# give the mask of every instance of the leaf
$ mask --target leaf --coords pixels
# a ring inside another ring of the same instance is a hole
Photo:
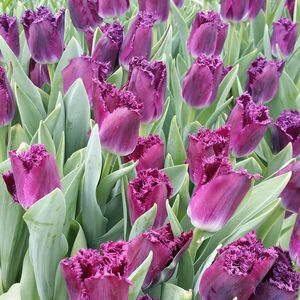
[[[86,249],[87,247],[87,243],[86,241],[84,232],[82,228],[78,222],[74,220],[72,220],[71,225],[71,231],[73,236],[72,243],[69,243],[69,245],[72,245],[70,256],[74,256],[80,249]]]
[[[0,296],[0,300],[21,300],[20,291],[20,283],[14,283],[16,284],[12,285],[8,292]]]
[[[118,87],[121,88],[123,76],[123,71],[122,67],[118,68],[107,80],[107,82],[114,84]]]
[[[264,54],[268,59],[272,59],[272,54],[270,38],[269,33],[269,29],[267,24],[266,23],[265,27],[263,39],[264,53]]]
[[[262,170],[259,164],[253,157],[250,157],[237,163],[236,164],[234,167],[235,170],[238,170],[242,168],[246,169],[249,173],[256,174],[256,173],[261,174],[262,174]]]
[[[175,285],[168,283],[163,283],[161,295],[161,299],[168,300],[191,300],[192,298],[192,292],[191,290],[187,291]]]
[[[55,144],[54,143],[50,133],[47,127],[43,121],[41,121],[40,124],[38,132],[38,142],[39,144],[43,144],[45,145],[47,150],[55,156],[56,154]]]

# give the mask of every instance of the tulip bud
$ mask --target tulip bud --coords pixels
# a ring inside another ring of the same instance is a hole
[[[31,58],[29,64],[29,77],[34,84],[38,87],[40,88],[45,84],[50,84],[50,79],[47,65],[43,65],[36,62]]]
[[[69,7],[71,19],[76,29],[80,31],[84,31],[89,28],[94,28],[98,26],[102,21],[101,17],[98,14],[98,0],[68,0]]]
[[[128,202],[131,221],[132,225],[136,220],[136,219],[142,215],[147,211],[152,208],[155,202],[157,205],[157,212],[156,217],[154,223],[155,228],[159,227],[163,225],[167,216],[166,207],[166,200],[171,197],[172,191],[173,189],[170,182],[169,178],[166,174],[161,171],[157,169],[148,169],[139,172],[137,177],[129,182],[128,189]]]
[[[179,8],[183,6],[184,0],[173,0],[174,4],[178,7],[179,7]]]
[[[6,14],[1,14],[0,17],[0,34],[6,42],[7,44],[17,57],[18,55],[19,57],[20,49],[19,37],[18,22],[16,17],[14,17],[10,16]],[[0,60],[2,57],[1,51],[0,50]]]
[[[65,11],[61,9],[55,17],[48,7],[40,6],[36,11],[28,10],[23,14],[22,21],[28,45],[32,58],[37,62],[41,64],[52,64],[58,62],[63,52],[64,48],[64,23]]]
[[[227,19],[233,21],[239,21],[243,19],[247,15],[249,8],[249,2],[253,1],[255,0],[221,0],[221,14],[224,19]]]
[[[274,263],[277,257],[276,249],[265,249],[262,243],[256,239],[255,233],[251,232],[237,241],[234,242],[220,249],[217,257],[211,266],[205,270],[201,279],[199,289],[199,293],[202,300],[227,300],[236,298],[240,300],[248,300],[251,295],[255,292],[255,289],[268,272]],[[270,300],[271,298],[266,297],[265,300]]]
[[[112,24],[107,24],[101,27],[102,32],[103,34],[99,40],[93,52],[92,57],[94,60],[105,63],[110,63],[110,73],[115,70],[119,63],[119,53],[123,40],[123,27],[117,21]]]
[[[235,156],[239,157],[247,155],[254,151],[257,146],[263,137],[268,128],[271,123],[271,119],[269,113],[270,110],[269,107],[259,104],[255,104],[252,99],[252,98],[248,93],[244,93],[242,96],[238,97],[236,101],[236,105],[229,116],[227,123],[231,128],[230,142],[230,146]]]
[[[203,180],[203,164],[205,160],[211,157],[228,157],[229,147],[229,138],[230,130],[227,126],[212,131],[205,128],[200,128],[197,134],[189,134],[189,142],[187,150],[187,162],[189,166],[189,170],[190,178],[193,183],[197,185]]]
[[[285,6],[286,6],[288,10],[291,17],[293,17],[294,14],[295,0],[286,0]]]
[[[12,120],[14,116],[15,108],[14,100],[14,96],[11,88],[5,73],[5,69],[1,66],[0,67],[0,128],[1,126],[9,124]]]
[[[249,2],[249,6],[248,17],[251,19],[255,19],[261,9],[265,11],[266,9],[266,0],[250,0]]]
[[[227,35],[228,25],[222,21],[219,14],[212,11],[207,12],[198,12],[195,17],[190,35],[187,43],[187,47],[190,53],[195,57],[199,56],[202,53],[213,56],[220,55],[222,51]]]
[[[107,64],[96,61],[91,57],[82,55],[81,57],[76,57],[71,60],[67,67],[64,68],[62,72],[63,84],[63,88],[65,95],[68,90],[75,81],[79,78],[81,78],[85,87],[88,96],[91,103],[93,91],[93,79],[97,79],[102,82],[106,80],[109,68],[109,64]]]
[[[18,154],[15,150],[10,151],[10,159],[12,167],[12,170],[7,173],[3,174],[3,178],[7,185],[7,188],[13,197],[14,201],[19,203],[25,210],[43,197],[51,192],[56,188],[60,188],[61,186],[60,179],[55,159],[52,154],[48,153],[44,145],[35,144],[27,151]]]
[[[188,71],[183,81],[183,85],[182,94],[184,99],[187,103],[193,107],[198,108],[202,108],[210,106],[215,99],[218,89],[220,83],[222,79],[223,67],[223,63],[220,57],[209,57],[204,54],[200,54],[199,56]]]
[[[286,147],[288,143],[292,143],[293,149],[293,157],[297,157],[300,153],[300,113],[297,111],[283,111],[276,121],[273,127],[272,136],[272,141],[274,152],[276,153],[280,151],[285,147]]]
[[[146,59],[142,58],[135,57],[131,60],[130,64],[128,76],[128,80],[126,85],[126,89],[130,91],[135,95],[137,102],[142,103],[144,108],[142,117],[142,121],[146,124],[158,119],[162,115],[164,104],[165,97],[166,93],[167,77],[166,65],[161,61],[148,62]]]
[[[190,244],[192,236],[192,232],[187,233],[183,232],[180,236],[176,237],[173,235],[170,224],[167,225],[159,229],[146,232],[141,234],[129,242],[128,247],[128,269],[129,273],[135,270],[147,257],[152,250],[153,254],[153,259],[143,285],[144,288],[152,286],[159,281],[160,277],[163,276],[165,281],[166,281],[172,276],[175,269],[166,273],[163,270],[171,264],[176,265]]]
[[[291,257],[296,263],[299,268],[300,264],[300,215],[298,212],[297,216],[292,233],[289,244],[289,253]]]
[[[130,1],[128,0],[113,0],[115,1],[109,0],[97,0],[99,1],[98,6],[98,11],[99,15],[103,18],[107,18],[119,16],[123,14],[128,10],[130,5]]]
[[[254,61],[251,64],[248,70],[248,76],[246,84],[246,89],[250,94],[256,103],[262,103],[271,101],[276,94],[278,89],[279,81],[282,72],[284,67],[285,63],[284,61],[280,61],[274,60],[269,61],[263,57],[259,57]]]
[[[286,18],[280,18],[279,20],[273,23],[273,31],[271,39],[272,51],[272,52],[275,56],[277,52],[277,44],[283,56],[288,57],[293,51],[297,40],[298,30],[298,25],[297,23],[293,23],[290,19]]]
[[[127,68],[131,59],[135,56],[142,57],[149,59],[150,57],[152,45],[152,28],[156,20],[154,16],[145,12],[140,12],[134,19],[131,24],[126,35],[120,51],[120,55],[119,60],[122,65]]]
[[[158,135],[154,135],[150,134],[147,138],[141,137],[138,138],[137,145],[132,153],[124,157],[124,162],[128,162],[132,160],[135,161],[139,161],[138,165],[136,166],[136,170],[139,171],[151,168],[153,169],[157,168],[158,169],[162,169],[164,165],[164,144]]]
[[[168,18],[170,7],[170,0],[138,0],[139,6],[139,11],[143,12],[144,11],[145,11],[151,14],[156,15],[158,20],[163,22],[167,20]]]
[[[102,146],[104,147],[109,151],[116,154],[124,156],[130,154],[135,148],[139,135],[139,130],[141,117],[141,113],[143,108],[142,104],[137,103],[134,96],[131,92],[117,89],[116,86],[106,83],[94,81],[93,106],[94,118],[100,129],[100,138]]]

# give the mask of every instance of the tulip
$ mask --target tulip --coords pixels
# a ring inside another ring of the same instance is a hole
[[[131,24],[127,33],[125,36],[124,41],[121,48],[119,60],[122,65],[127,68],[131,59],[135,56],[142,57],[149,59],[150,57],[152,45],[152,28],[156,20],[154,16],[145,12],[140,12],[134,19]]]
[[[148,295],[143,295],[145,296],[140,296],[135,300],[155,300],[158,298],[153,298]]]
[[[233,152],[235,156],[239,157],[247,155],[254,151],[257,146],[263,137],[268,128],[271,123],[271,119],[269,114],[270,108],[261,104],[254,104],[252,97],[248,93],[244,93],[243,95],[237,98],[235,107],[234,108],[229,116],[227,123],[231,128],[230,143],[230,147]]]
[[[102,146],[106,148],[109,151],[116,154],[124,156],[132,153],[135,148],[139,135],[139,130],[141,118],[141,114],[143,106],[135,101],[135,97],[131,92],[117,89],[116,86],[110,84],[97,81],[94,81],[93,108],[95,120],[100,129],[100,138]]]
[[[94,35],[94,30],[89,28],[84,31],[86,41],[88,49],[90,54],[92,54],[93,41]]]
[[[293,17],[294,14],[295,0],[286,0],[285,6],[286,6],[288,10],[291,17]]]
[[[179,8],[183,6],[184,2],[184,0],[173,0],[174,4],[178,7],[179,7]]]
[[[297,23],[293,23],[290,19],[286,18],[280,18],[279,20],[273,23],[273,31],[271,39],[272,51],[273,55],[276,55],[277,51],[277,44],[283,56],[288,57],[293,51],[297,40],[298,30],[298,25]]]
[[[222,79],[223,67],[223,63],[220,57],[210,57],[204,54],[200,54],[199,56],[188,71],[183,81],[183,85],[182,94],[184,99],[187,103],[193,107],[198,108],[202,108],[210,106],[215,99],[218,89],[220,83]]]
[[[146,169],[138,172],[138,176],[134,179],[129,182],[128,187],[128,202],[131,221],[132,225],[136,220],[136,219],[142,215],[147,211],[152,208],[155,202],[157,205],[157,212],[156,217],[154,223],[155,228],[159,227],[163,225],[167,216],[166,207],[166,200],[171,197],[173,189],[169,178],[166,174],[161,171],[157,169]]]
[[[52,154],[48,153],[44,145],[40,144],[35,144],[27,151],[18,153],[14,150],[10,152],[10,159],[13,170],[3,174],[3,178],[7,185],[7,189],[11,194],[15,202],[18,202],[24,209],[28,209],[32,205],[43,197],[51,192],[55,189],[61,187],[60,179],[55,159]]]
[[[218,251],[218,255],[212,265],[206,269],[200,281],[199,292],[202,300],[231,300],[235,298],[242,300],[248,300],[255,290],[258,285],[268,272],[274,263],[277,257],[276,249],[265,249],[262,243],[256,239],[255,233],[251,232],[245,236],[229,245],[222,248]],[[263,298],[266,300],[270,298]]]
[[[47,65],[43,65],[36,62],[32,59],[30,59],[29,68],[29,77],[34,84],[38,87],[40,88],[45,84],[50,84],[50,79]]]
[[[292,233],[290,240],[289,247],[289,253],[291,257],[296,263],[299,268],[300,264],[300,215],[298,212],[297,216]]]
[[[296,157],[300,154],[300,113],[297,111],[283,111],[276,121],[273,127],[272,136],[272,140],[274,152],[276,153],[280,151],[285,147],[286,147],[288,143],[292,143],[293,149],[293,156]]]
[[[137,145],[132,153],[124,157],[124,162],[128,162],[132,160],[135,161],[139,161],[137,167],[136,165],[136,170],[139,171],[147,169],[152,168],[162,169],[164,165],[164,144],[158,135],[154,135],[150,134],[147,138],[141,137],[138,138]]]
[[[249,6],[248,17],[251,19],[255,19],[258,14],[259,13],[261,9],[265,11],[266,9],[266,0],[250,0],[249,2]]]
[[[211,157],[203,161],[200,180],[200,182],[192,196],[188,209],[188,214],[191,219],[192,224],[197,228],[204,231],[212,232],[216,232],[223,228],[223,227],[232,216],[250,189],[251,187],[251,179],[257,177],[248,174],[245,170],[234,172],[227,158],[215,157]]]
[[[123,14],[128,10],[130,5],[130,1],[128,0],[98,0],[99,2],[98,7],[98,11],[99,15],[103,18],[107,18],[119,16]]]
[[[230,131],[229,127],[225,126],[216,130],[211,130],[204,128],[200,128],[197,134],[189,134],[189,141],[187,151],[187,162],[189,166],[189,170],[190,178],[193,183],[197,185],[203,180],[202,176],[203,172],[203,164],[205,160],[211,157],[228,157],[229,151],[229,139]]]
[[[142,103],[144,107],[142,120],[144,123],[148,123],[152,122],[157,119],[162,115],[166,93],[167,77],[166,65],[161,61],[148,62],[146,59],[142,58],[135,57],[131,60],[129,69],[128,80],[126,85],[126,89],[130,91],[135,95],[137,102]]]
[[[278,247],[274,247],[278,257],[275,262],[271,269],[260,284],[258,286],[255,292],[255,294],[250,297],[250,300],[287,300],[292,300],[297,299],[298,291],[300,283],[300,273],[294,272],[289,254]]]
[[[85,31],[85,30],[90,28],[94,28],[102,22],[102,18],[98,15],[98,0],[68,0],[69,7],[71,19],[76,29],[80,31]]]
[[[158,282],[162,276],[166,282],[172,275],[175,270],[168,270],[164,273],[164,269],[172,263],[172,265],[178,263],[180,259],[188,247],[192,237],[192,232],[187,233],[183,232],[180,236],[176,237],[173,235],[170,224],[167,225],[159,229],[146,232],[141,234],[129,242],[128,247],[128,269],[129,273],[136,269],[147,257],[152,250],[153,254],[153,259],[143,285],[144,288],[152,286]]]
[[[246,84],[246,89],[251,95],[253,99],[257,103],[262,103],[271,101],[276,94],[278,89],[279,81],[282,72],[284,67],[285,63],[284,61],[280,61],[274,60],[269,61],[263,57],[259,57],[254,61],[251,64],[248,70],[248,76]]]
[[[28,45],[32,58],[37,62],[41,64],[52,64],[58,62],[63,52],[64,48],[64,21],[65,11],[61,9],[55,17],[53,14],[47,7],[41,6],[36,11],[28,10],[23,14],[22,21]]]
[[[10,16],[6,14],[1,14],[0,17],[0,34],[6,42],[7,44],[17,57],[18,55],[19,57],[20,49],[19,37],[18,22],[16,17],[14,17]],[[2,57],[1,51],[0,50],[0,60]]]
[[[195,57],[199,56],[202,53],[213,56],[220,55],[224,45],[227,35],[228,25],[222,21],[219,14],[212,11],[207,12],[199,12],[197,13],[193,23],[191,32],[187,43],[187,47],[190,53]]]
[[[63,84],[63,88],[65,95],[69,89],[74,82],[79,78],[81,78],[83,82],[88,96],[91,102],[93,91],[93,79],[97,79],[101,81],[101,82],[106,80],[109,68],[109,64],[107,64],[96,61],[91,57],[82,55],[81,57],[76,57],[71,60],[67,67],[64,68],[62,72]]]
[[[119,63],[119,53],[123,40],[123,27],[117,21],[112,24],[107,24],[101,27],[102,35],[97,44],[93,52],[92,56],[94,60],[105,63],[110,63],[110,72],[115,70]]]
[[[243,19],[248,13],[249,7],[249,3],[255,0],[221,0],[221,14],[224,19],[227,19],[233,21],[239,21]]]
[[[1,126],[9,124],[12,120],[14,116],[15,108],[14,100],[14,96],[6,75],[5,70],[1,65],[0,67],[0,128]]]
[[[166,21],[168,18],[170,7],[170,0],[138,0],[139,6],[139,11],[141,11],[141,12],[145,11],[152,14],[157,16],[158,20],[162,22]]]

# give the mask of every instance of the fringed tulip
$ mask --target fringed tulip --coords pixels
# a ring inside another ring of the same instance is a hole
[[[36,62],[32,59],[30,59],[29,68],[29,77],[34,84],[38,87],[40,88],[45,84],[50,84],[50,79],[47,65],[43,65]]]
[[[266,0],[250,0],[249,3],[248,17],[251,19],[255,19],[258,14],[261,11],[259,10],[264,10],[265,12],[266,6]]]
[[[249,8],[249,3],[255,0],[221,0],[221,14],[224,19],[227,19],[233,21],[240,21],[245,17],[247,16]]]
[[[223,67],[223,63],[220,57],[210,57],[204,54],[200,54],[200,55],[196,60],[188,71],[184,78],[183,82],[183,86],[182,93],[184,99],[187,103],[193,107],[198,108],[202,108],[210,106],[215,99],[218,89],[220,83],[222,79]]]
[[[293,17],[294,14],[295,0],[286,0],[285,6],[286,6],[288,10],[291,17]]]
[[[173,188],[172,188],[169,177],[163,172],[156,169],[149,169],[138,172],[137,178],[130,181],[128,187],[128,203],[130,215],[132,225],[136,220],[136,219],[142,215],[147,211],[152,208],[155,203],[157,204],[157,212],[156,217],[154,223],[154,228],[161,227],[164,223],[167,217],[166,206],[166,200],[170,198],[172,193]]]
[[[212,11],[207,12],[198,12],[195,17],[187,44],[188,51],[195,57],[197,57],[202,53],[215,56],[221,54],[227,35],[228,25],[222,21],[219,14]]]
[[[85,37],[88,49],[90,54],[92,54],[93,46],[94,30],[92,29],[86,29],[84,32]]]
[[[298,267],[300,266],[300,215],[298,212],[297,216],[292,233],[289,244],[289,253],[293,261],[295,261]]]
[[[168,18],[170,7],[170,0],[138,0],[139,5],[139,9],[141,12],[145,11],[154,15],[156,15],[158,20],[163,22],[167,20]]]
[[[41,64],[52,64],[58,62],[63,52],[64,48],[64,23],[65,11],[60,9],[59,13],[55,16],[47,7],[41,6],[36,11],[28,10],[23,14],[22,21],[29,49],[30,49],[31,57],[37,62]]]
[[[266,106],[259,104],[254,103],[251,96],[247,93],[246,93],[241,96],[237,98],[235,107],[234,108],[229,116],[227,123],[231,128],[230,141],[230,146],[235,156],[239,157],[247,155],[254,151],[257,146],[263,137],[268,128],[271,123],[271,119],[269,113],[270,109]]]
[[[270,61],[262,57],[260,57],[253,61],[248,70],[248,76],[246,84],[246,89],[251,95],[253,99],[256,103],[265,103],[271,101],[276,94],[278,89],[279,84],[279,80],[284,67],[285,63],[284,61],[270,60]]]
[[[98,0],[98,12],[101,17],[104,18],[116,17],[122,15],[128,10],[130,5],[130,1],[128,0]]]

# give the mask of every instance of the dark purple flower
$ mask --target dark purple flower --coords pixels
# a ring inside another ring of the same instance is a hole
[[[227,126],[212,131],[205,128],[200,128],[197,134],[189,134],[189,142],[187,150],[187,162],[189,166],[189,170],[190,178],[193,183],[197,185],[202,182],[203,172],[203,162],[207,159],[211,157],[228,157],[229,151],[229,140],[230,130]]]
[[[85,30],[90,28],[94,28],[102,22],[102,18],[98,15],[98,0],[68,0],[69,7],[71,19],[76,29],[80,31],[85,31]]]
[[[17,18],[6,14],[0,14],[0,34],[6,42],[7,44],[17,57],[18,55],[19,57],[20,49],[19,36],[18,23]],[[2,57],[1,51],[0,50],[0,60]]]
[[[230,114],[228,118],[227,123],[231,128],[230,141],[230,147],[233,152],[235,156],[239,157],[247,155],[254,151],[257,146],[263,137],[268,128],[271,123],[271,119],[269,114],[270,108],[261,104],[255,104],[250,96],[247,92],[242,95],[236,99],[236,104],[234,108]]]
[[[7,188],[13,197],[14,201],[19,203],[22,207],[26,209],[56,188],[60,188],[61,186],[60,179],[55,159],[52,154],[48,153],[44,145],[39,144],[35,144],[27,151],[18,154],[15,150],[10,152],[10,159],[13,170],[3,174],[3,178],[7,185]]]
[[[289,247],[289,253],[291,257],[296,263],[299,268],[300,264],[300,216],[299,212],[298,212],[295,224],[294,225],[294,226],[290,240]]]
[[[29,67],[29,77],[34,84],[38,87],[40,88],[45,84],[50,84],[50,81],[48,69],[47,65],[43,65],[36,62],[31,58],[30,60]]]
[[[136,161],[138,160],[139,162],[136,168],[137,171],[139,171],[147,169],[152,168],[162,169],[164,165],[164,143],[158,135],[154,135],[150,134],[147,138],[143,137],[139,137],[137,143],[136,147],[132,153],[124,157],[124,161],[127,162],[132,161],[130,160]]]
[[[112,24],[107,24],[101,27],[102,35],[96,45],[92,55],[93,59],[100,62],[106,63],[110,62],[110,72],[113,72],[119,64],[119,53],[123,40],[123,27],[117,21]]]
[[[138,0],[139,6],[139,11],[143,12],[144,11],[145,11],[152,14],[157,16],[158,20],[163,22],[167,20],[168,18],[170,7],[170,0]]]
[[[142,103],[144,107],[142,121],[146,124],[158,119],[162,115],[166,93],[167,77],[166,65],[161,61],[148,62],[146,59],[140,57],[135,57],[131,60],[130,64],[128,76],[128,80],[126,85],[126,89],[132,92],[136,97],[137,102]]]
[[[135,148],[139,135],[139,130],[141,118],[141,114],[143,106],[135,101],[135,96],[130,91],[118,90],[115,85],[94,81],[93,107],[94,117],[96,122],[99,126],[101,144],[111,152],[124,156],[130,154]]]
[[[158,204],[157,205],[157,212],[156,217],[154,223],[155,228],[161,227],[164,223],[166,219],[167,215],[166,208],[166,200],[170,198],[172,193],[173,189],[168,176],[163,172],[156,169],[146,169],[138,172],[137,178],[130,181],[128,185],[128,203],[131,221],[132,225],[136,220],[136,219],[142,215],[147,211],[153,207],[154,203]]]
[[[291,17],[293,17],[294,14],[295,0],[286,0],[285,6],[286,6],[288,10]]]
[[[251,95],[253,99],[256,103],[262,103],[271,101],[276,94],[278,89],[279,81],[282,72],[284,67],[285,63],[284,61],[270,60],[270,61],[262,57],[258,57],[255,61],[252,62],[248,70],[248,76],[246,84],[246,89]]]
[[[300,113],[297,111],[283,111],[276,121],[273,127],[272,136],[272,140],[274,152],[276,153],[282,150],[288,143],[292,143],[293,149],[293,156],[296,157],[300,154]]]
[[[119,62],[125,67],[128,67],[130,60],[135,56],[144,57],[149,60],[152,46],[152,28],[156,20],[154,16],[145,12],[140,12],[133,20],[124,39],[120,52]]]
[[[123,14],[128,10],[130,5],[130,1],[128,0],[97,0],[99,1],[98,8],[98,12],[101,17],[106,18],[114,17],[119,16]]]
[[[260,10],[266,10],[266,0],[250,0],[249,2],[249,6],[248,17],[251,19],[255,19],[258,14]]]
[[[183,6],[184,2],[184,0],[173,0],[173,1],[178,8],[179,6],[179,8]]]
[[[86,29],[84,32],[86,41],[87,43],[88,49],[90,54],[92,54],[93,41],[94,35],[94,30],[92,29]]]
[[[0,128],[1,126],[9,124],[12,120],[14,116],[15,109],[14,96],[11,87],[7,78],[6,75],[4,67],[0,66]]]
[[[240,300],[248,300],[250,296],[254,293],[256,288],[268,272],[274,263],[277,257],[276,249],[265,249],[262,243],[256,239],[255,233],[251,232],[245,236],[229,245],[222,248],[218,251],[218,256],[210,267],[206,269],[201,279],[199,289],[199,294],[203,300],[230,300],[236,297]],[[264,300],[269,300],[269,298],[264,298]]]
[[[187,47],[190,53],[195,57],[199,56],[202,52],[203,54],[216,56],[221,54],[227,35],[228,28],[228,24],[224,23],[221,19],[219,14],[213,11],[203,12],[202,11],[197,13],[194,20],[189,38],[187,43]]]
[[[223,18],[234,21],[239,21],[243,19],[248,14],[249,8],[249,3],[255,0],[221,0],[221,14]]]
[[[61,9],[55,17],[48,7],[40,6],[36,11],[28,10],[24,12],[22,19],[22,23],[24,28],[25,34],[32,58],[37,62],[41,64],[52,64],[58,62],[63,52],[64,48],[64,23],[65,11]]]
[[[223,67],[222,76],[222,80],[226,77],[229,72],[231,72],[231,71],[233,68],[233,66],[226,66],[228,67]]]
[[[187,103],[193,107],[197,108],[201,108],[210,106],[215,99],[218,89],[220,83],[222,79],[223,67],[223,63],[220,57],[210,57],[204,54],[200,54],[199,56],[188,71],[184,78],[183,83],[182,94],[184,99]]]

